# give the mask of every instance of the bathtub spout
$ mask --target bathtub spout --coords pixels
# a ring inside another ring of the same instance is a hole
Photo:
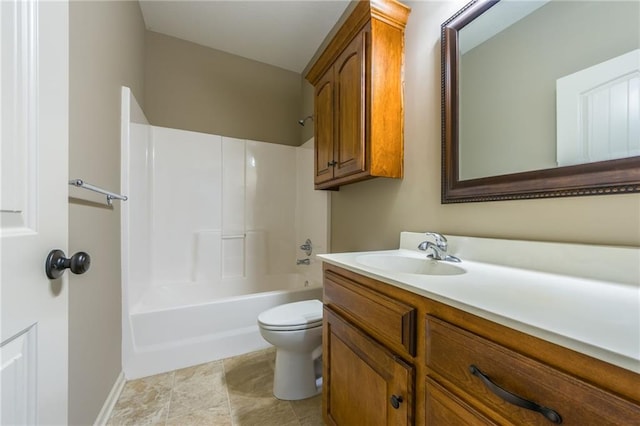
[[[299,259],[296,261],[296,265],[310,265],[310,259],[308,258],[304,259]]]

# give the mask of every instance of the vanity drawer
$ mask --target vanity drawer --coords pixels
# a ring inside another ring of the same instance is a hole
[[[492,418],[499,419],[498,423],[517,424],[537,424],[548,425],[553,423],[541,413],[514,405],[514,401],[523,404],[526,400],[534,403],[541,410],[545,407],[556,412],[561,418],[562,425],[623,425],[640,424],[640,407],[610,393],[521,354],[432,316],[428,315],[426,323],[426,374]],[[552,412],[546,411],[549,417],[553,416]],[[484,379],[480,377],[480,373],[486,375]]]
[[[325,271],[324,290],[324,303],[367,332],[389,347],[399,352],[405,352],[415,357],[416,339],[416,308],[367,288],[352,280],[329,271]]]
[[[425,422],[427,426],[438,425],[456,426],[460,425],[469,426],[476,426],[497,425],[497,424],[481,414],[440,385],[431,378],[427,378],[426,383]]]

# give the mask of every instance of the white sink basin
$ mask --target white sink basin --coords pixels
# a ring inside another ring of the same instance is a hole
[[[431,259],[418,257],[411,257],[398,255],[376,254],[367,254],[356,257],[356,262],[366,266],[392,272],[413,274],[426,275],[459,275],[467,272],[463,268],[441,261],[436,261]]]

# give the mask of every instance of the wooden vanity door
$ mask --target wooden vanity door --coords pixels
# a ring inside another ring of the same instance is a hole
[[[326,424],[342,426],[409,425],[413,420],[414,372],[413,368],[358,329],[348,323],[326,306],[324,310],[323,347],[324,368],[323,375],[323,411]]]

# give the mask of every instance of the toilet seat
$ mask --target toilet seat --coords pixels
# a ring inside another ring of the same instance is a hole
[[[258,317],[258,322],[261,327],[267,330],[280,331],[289,331],[309,329],[322,326],[322,308],[323,304],[318,300],[307,300],[304,301],[285,304],[270,309],[261,313]]]

